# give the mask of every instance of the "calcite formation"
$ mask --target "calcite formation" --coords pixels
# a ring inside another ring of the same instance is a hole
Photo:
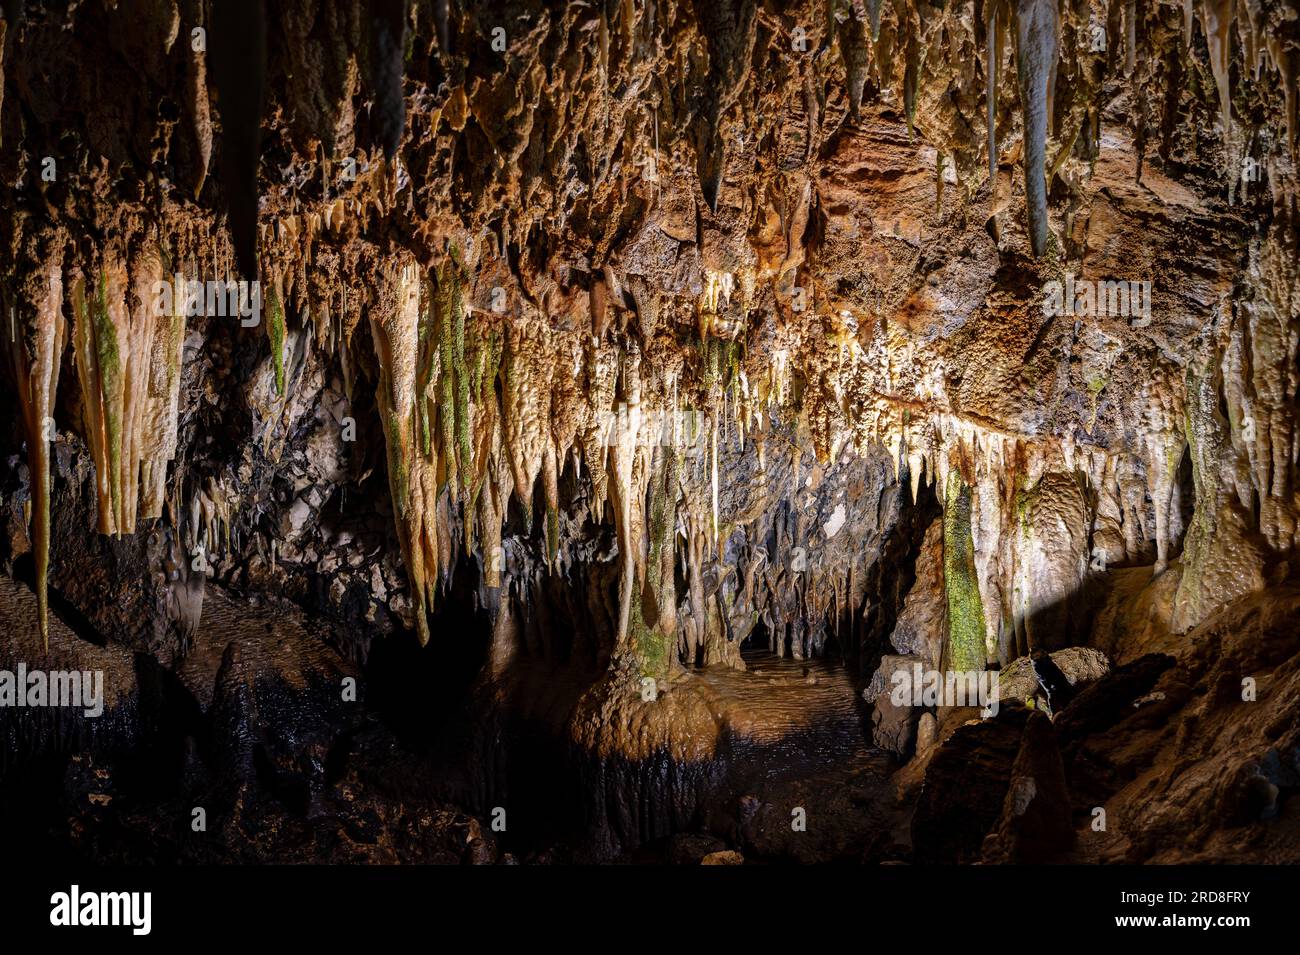
[[[148,18],[123,49],[159,40],[137,85],[145,98],[172,94],[168,75],[183,74],[192,127],[155,120],[158,170],[198,184],[198,198],[186,199],[155,173],[137,182],[154,212],[123,215],[96,203],[94,186],[137,174],[65,159],[62,177],[37,177],[10,200],[15,233],[57,230],[79,251],[78,218],[101,219],[95,251],[65,256],[85,440],[96,464],[99,531],[124,534],[161,513],[165,469],[174,452],[183,316],[150,314],[144,288],[178,261],[252,274],[247,198],[261,191],[266,323],[276,394],[285,392],[285,323],[312,322],[351,383],[352,353],[373,350],[395,515],[421,634],[455,537],[498,582],[504,502],[512,492],[530,527],[538,485],[548,563],[560,550],[558,482],[570,460],[590,489],[593,519],[609,504],[623,565],[617,639],[624,643],[647,586],[673,621],[672,600],[645,576],[650,559],[669,566],[678,535],[659,529],[670,514],[682,533],[688,584],[721,554],[718,444],[750,438],[765,468],[770,422],[786,415],[820,462],[878,443],[917,486],[939,479],[944,502],[970,508],[970,587],[953,580],[949,604],[980,624],[990,655],[1037,605],[1081,576],[1073,567],[1035,571],[1035,499],[1074,473],[1088,506],[1071,511],[1071,560],[1123,563],[1153,546],[1160,571],[1182,529],[1170,511],[1183,447],[1190,448],[1197,502],[1189,570],[1216,560],[1201,551],[1219,520],[1224,444],[1241,460],[1235,495],[1274,551],[1292,546],[1290,371],[1294,347],[1294,18],[1285,7],[1204,5],[1176,32],[1169,8],[1120,12],[1124,29],[1086,5],[989,4],[978,22],[971,7],[798,5],[780,12],[741,3],[696,19],[686,8],[523,8],[497,26],[483,14],[399,5],[332,31],[333,14],[288,6],[282,15],[309,29],[300,55],[363,65],[383,102],[375,129],[338,128],[358,84],[349,66],[319,84],[312,109],[275,83],[263,94],[265,10],[252,3],[206,37],[199,8]],[[1208,144],[1164,129],[1160,168],[1143,170],[1148,102],[1185,115],[1217,109],[1222,161],[1239,161],[1238,126],[1252,124],[1270,192],[1250,206],[1275,222],[1253,238],[1235,227],[1231,210],[1166,178],[1170,166],[1201,162]],[[1034,288],[1065,271],[1157,284],[1153,314],[1123,318],[1087,302],[1070,329],[1037,313]],[[222,66],[225,187],[202,192],[213,145],[204,64],[252,51],[247,77]],[[1172,254],[1182,221],[1228,245],[1191,252],[1186,282],[1154,267]],[[269,104],[268,137],[290,162],[280,172],[247,170]],[[1179,619],[1189,625],[1219,598],[1199,578],[1181,591]],[[131,148],[140,130],[85,119],[90,142]],[[58,19],[36,7],[8,46],[38,45]],[[687,601],[693,642],[704,646],[717,626],[699,599]],[[1198,314],[1202,347],[1168,339],[1185,308]],[[999,78],[1007,48],[1015,49],[1018,112]],[[1024,169],[1023,194],[999,183],[1008,149]],[[1238,36],[1243,67],[1235,122],[1228,63]],[[1227,421],[1194,396],[1205,387],[1226,391]],[[1240,261],[1251,263],[1251,299],[1231,287]],[[996,242],[967,233],[984,203]],[[1138,59],[1177,63],[1176,76],[1140,73]],[[1124,232],[1156,217],[1139,256]],[[682,477],[702,475],[714,490],[700,502]],[[1218,99],[1185,80],[1208,67]],[[983,141],[965,103],[986,100]],[[229,210],[230,244],[207,241]],[[25,281],[25,258],[15,249],[10,282]],[[932,204],[914,170],[933,168]],[[9,140],[19,163],[39,141]],[[702,440],[681,447],[684,414]],[[648,488],[678,475],[649,508]],[[374,341],[352,334],[365,312]],[[82,104],[68,93],[53,100],[67,112]],[[1057,175],[1065,202],[1048,210]],[[179,18],[195,42],[176,44]]]
[[[6,342],[10,369],[22,412],[23,433],[28,449],[30,500],[28,511],[32,528],[32,543],[36,553],[35,573],[40,632],[48,646],[48,580],[50,533],[50,445],[55,440],[53,411],[56,399],[62,355],[66,343],[67,327],[61,310],[63,276],[57,259],[40,274],[33,274],[24,290],[30,297],[24,304],[35,311],[33,319],[24,325],[22,338],[17,338],[16,305],[11,307],[9,336]]]
[[[107,260],[89,279],[79,274],[72,279],[73,349],[80,388],[86,441],[96,467],[99,532],[113,535],[134,533],[137,517],[149,520],[161,517],[165,495],[167,468],[176,452],[178,404],[186,314],[182,302],[170,296],[160,298],[155,290],[169,272],[158,250],[141,252],[132,272],[133,286],[126,288],[126,269],[117,261]]]
[[[111,4],[10,4],[0,24],[1,303],[26,473],[5,479],[12,563],[30,549],[44,631],[47,577],[81,601],[74,552],[60,572],[60,542],[82,535],[159,536],[172,615],[192,634],[195,612],[176,610],[191,573],[243,594],[281,594],[336,626],[348,653],[364,658],[374,635],[412,631],[437,654],[475,628],[499,663],[520,654],[601,674],[604,697],[575,705],[573,738],[596,746],[583,714],[605,729],[639,705],[642,684],[712,665],[741,669],[745,641],[797,659],[837,655],[867,680],[885,655],[940,651],[933,664],[976,670],[1082,642],[1120,571],[1143,568],[1126,597],[1180,635],[1289,572],[1298,541],[1297,416],[1300,17],[1292,0],[1104,4],[1097,0],[756,0],[503,3],[141,0]],[[174,280],[259,282],[260,320],[154,307],[154,287]],[[622,748],[643,757],[681,728],[665,717]],[[64,527],[51,535],[51,483],[66,482]],[[909,621],[937,621],[942,633],[916,637]],[[166,639],[122,622],[123,640]]]

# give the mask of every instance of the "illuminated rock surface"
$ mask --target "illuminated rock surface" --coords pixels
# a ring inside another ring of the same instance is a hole
[[[97,858],[461,860],[694,857],[950,861],[1295,860],[1300,717],[1294,677],[1300,303],[1296,185],[1300,16],[1287,0],[1123,6],[1071,1],[538,4],[235,2],[18,3],[0,24],[0,294],[6,373],[0,554],[8,654],[123,654],[146,661],[118,692],[139,701],[102,737],[0,722],[25,762],[48,770],[50,818],[33,837],[68,843],[67,818],[84,819],[77,849]],[[996,718],[949,705],[888,712],[889,676],[915,662],[934,670],[1014,669],[1016,691]],[[1087,646],[1105,655],[1052,718],[1024,709],[1027,658]],[[77,773],[126,780],[124,752],[161,752],[146,785],[88,809]],[[191,839],[183,808],[205,793],[213,807],[209,841]],[[0,779],[0,808],[30,808],[21,765]],[[191,311],[175,280],[221,290]]]

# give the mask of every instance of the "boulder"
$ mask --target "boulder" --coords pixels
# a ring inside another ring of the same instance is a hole
[[[918,707],[908,705],[902,706],[895,705],[891,698],[893,674],[901,670],[910,670],[915,663],[925,664],[920,657],[908,655],[885,655],[863,694],[864,701],[873,706],[872,715],[873,741],[881,748],[904,757],[909,756],[915,749],[917,723],[923,711]]]
[[[1087,647],[1070,647],[1050,654],[1050,660],[1061,672],[1072,688],[1079,689],[1098,680],[1110,671],[1110,662],[1101,651]],[[1041,695],[1039,679],[1030,656],[1024,656],[1013,661],[1001,670],[998,683],[1000,699],[1024,702],[1028,697]],[[1054,708],[1059,711],[1062,707],[1059,703]]]

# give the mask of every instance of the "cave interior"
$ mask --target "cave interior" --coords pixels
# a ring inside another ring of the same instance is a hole
[[[1182,863],[1300,861],[1300,538],[1298,98],[1300,11],[1293,0],[386,0],[4,0],[0,14],[0,645],[0,812],[8,845],[90,862]],[[35,672],[102,676],[101,711],[36,702]]]

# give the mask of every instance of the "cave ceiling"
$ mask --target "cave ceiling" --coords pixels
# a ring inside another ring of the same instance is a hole
[[[743,668],[739,645],[760,630],[773,649],[803,659],[835,649],[858,659],[863,680],[891,649],[977,669],[1071,643],[1080,599],[1109,568],[1143,569],[1129,596],[1174,636],[1287,575],[1297,539],[1298,99],[1300,16],[1291,0],[809,0],[638,0],[466,3],[449,0],[109,0],[63,4],[7,0],[0,23],[0,307],[12,424],[2,489],[7,568],[29,560],[43,634],[52,587],[114,641],[181,659],[204,613],[204,591],[281,597],[334,627],[327,640],[353,658],[397,635],[442,648],[460,637],[443,610],[464,601],[487,618],[497,673],[516,652],[575,659],[638,684],[700,663]],[[599,750],[597,720],[572,732]],[[911,586],[930,579],[931,609]]]

